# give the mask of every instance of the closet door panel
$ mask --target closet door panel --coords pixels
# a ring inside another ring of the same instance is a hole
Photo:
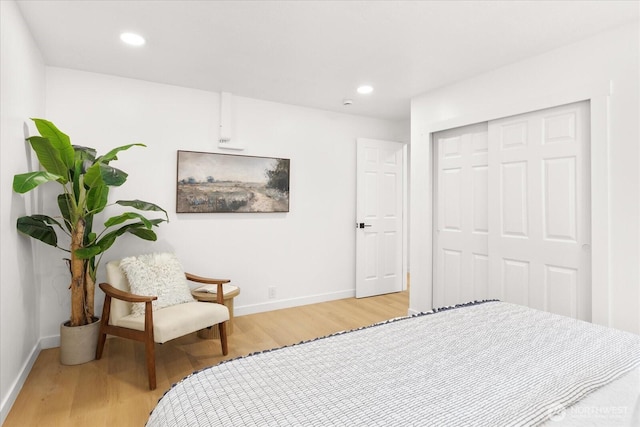
[[[488,223],[489,283],[498,282],[492,289],[492,297],[590,321],[591,304],[590,241],[589,129],[588,102],[563,106],[493,121],[488,123],[488,208]]]
[[[485,299],[488,291],[487,273],[488,269],[487,236],[488,229],[487,186],[488,175],[487,162],[488,144],[486,123],[438,133],[434,135],[434,140],[436,155],[435,180],[436,186],[435,198],[434,263],[434,303],[436,307],[452,305],[477,299]]]

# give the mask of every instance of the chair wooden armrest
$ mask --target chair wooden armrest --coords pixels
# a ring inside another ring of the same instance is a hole
[[[185,275],[188,280],[199,283],[210,284],[217,284],[216,299],[216,303],[224,305],[223,284],[231,281],[227,279],[218,279],[210,278],[199,276],[186,272],[185,271]]]
[[[104,293],[110,297],[129,302],[136,303],[144,303],[154,301],[152,300],[157,300],[157,296],[145,296],[137,295],[120,290],[114,287],[107,283],[100,283],[99,286]]]
[[[188,280],[200,283],[209,284],[221,284],[228,283],[231,281],[228,279],[219,279],[203,277],[199,276],[189,273],[185,272],[185,275],[187,279]]]

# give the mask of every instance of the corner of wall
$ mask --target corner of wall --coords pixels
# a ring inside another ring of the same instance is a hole
[[[2,286],[0,290],[1,315],[0,326],[1,347],[0,358],[2,374],[0,386],[0,424],[6,419],[40,352],[39,329],[39,285],[31,267],[32,258],[30,248],[17,233],[14,225],[17,217],[25,214],[29,201],[11,192],[11,183],[14,174],[25,172],[28,160],[24,156],[24,125],[28,118],[43,114],[45,107],[45,69],[42,55],[25,22],[15,1],[0,1],[0,87],[0,102],[2,113],[0,120],[0,184],[0,226],[2,237],[0,241],[0,271],[2,284],[11,284],[15,286]]]
[[[39,342],[33,348],[27,359],[26,359],[14,381],[10,386],[5,395],[0,405],[0,426],[4,423],[23,386],[27,378],[41,351],[41,346]]]

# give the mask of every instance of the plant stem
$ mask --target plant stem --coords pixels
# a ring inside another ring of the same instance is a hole
[[[78,258],[74,252],[82,247],[85,227],[85,220],[81,216],[77,221],[72,235],[71,246],[71,272],[72,276],[71,285],[71,311],[70,326],[81,326],[87,324],[85,312],[85,305],[86,299],[84,283],[85,283],[85,260]]]
[[[86,303],[85,308],[85,318],[88,323],[92,322],[94,315],[94,301],[95,287],[95,283],[90,273],[89,264],[90,260],[86,260],[85,275],[85,289],[86,293],[85,298]]]

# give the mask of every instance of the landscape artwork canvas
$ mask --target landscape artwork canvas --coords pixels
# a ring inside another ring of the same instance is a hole
[[[290,163],[289,159],[184,151],[178,151],[177,170],[177,213],[251,212],[289,212],[289,183]]]

